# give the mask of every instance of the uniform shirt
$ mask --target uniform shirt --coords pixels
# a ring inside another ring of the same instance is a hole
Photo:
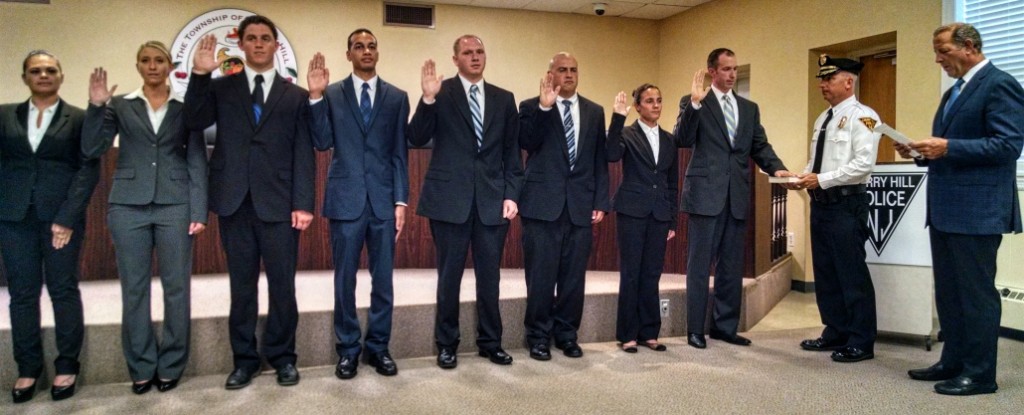
[[[183,98],[171,90],[168,98],[160,108],[154,110],[150,104],[143,91],[142,86],[135,91],[125,96],[124,99],[127,100],[141,99],[145,104],[145,106],[152,129],[155,134],[159,132],[158,130],[164,119],[168,110],[168,103],[173,100],[183,103]]]
[[[40,111],[30,99],[27,123],[28,127],[27,135],[33,152],[36,152],[40,144],[54,117],[56,110],[60,103],[59,99],[52,105],[43,110],[41,123],[37,125],[39,119]]]
[[[869,179],[875,163],[878,145],[881,135],[872,131],[860,118],[871,118],[877,124],[881,122],[875,111],[857,101],[854,95],[831,108],[834,114],[828,125],[823,126],[828,110],[824,111],[816,120],[811,134],[810,159],[803,173],[810,173],[813,167],[818,136],[822,128],[826,129],[825,142],[822,154],[821,172],[818,176],[819,186],[824,189],[836,186],[866,184]]]

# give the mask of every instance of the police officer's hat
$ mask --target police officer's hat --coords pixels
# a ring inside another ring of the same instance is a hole
[[[844,71],[849,72],[855,75],[859,74],[864,65],[858,61],[842,58],[835,58],[831,57],[826,54],[822,54],[819,59],[819,71],[816,77],[819,78],[823,78],[833,74],[839,71]]]

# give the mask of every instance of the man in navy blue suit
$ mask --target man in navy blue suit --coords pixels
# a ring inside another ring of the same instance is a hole
[[[356,275],[364,243],[368,252],[372,287],[365,346],[368,352],[368,362],[380,375],[391,376],[397,374],[397,367],[388,350],[392,322],[393,300],[393,270],[395,242],[404,225],[408,194],[407,153],[405,133],[409,110],[406,92],[380,79],[375,68],[379,56],[377,38],[368,29],[357,29],[349,35],[346,57],[352,64],[352,75],[328,86],[329,74],[323,54],[317,53],[311,61],[307,82],[310,90],[311,134],[315,148],[322,151],[334,148],[325,195],[323,215],[329,218],[335,274],[335,299],[334,326],[339,363],[336,368],[336,377],[350,379],[356,375],[361,346],[359,342],[361,333],[355,305]]]
[[[938,27],[933,34],[935,60],[956,83],[943,96],[933,122],[932,137],[905,146],[896,145],[902,157],[909,157],[911,148],[921,154],[916,164],[928,166],[928,222],[935,283],[936,307],[945,342],[939,362],[928,368],[909,370],[908,375],[915,380],[942,381],[935,385],[936,392],[949,395],[970,395],[996,392],[997,343],[1001,313],[1000,295],[994,286],[997,253],[1003,233],[1022,232],[1020,208],[1015,185],[1015,165],[1024,145],[1024,92],[1018,80],[994,66],[983,54],[981,36],[973,26],[961,22]]]

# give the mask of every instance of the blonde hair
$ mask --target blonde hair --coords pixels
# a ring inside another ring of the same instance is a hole
[[[163,54],[169,64],[172,62],[171,58],[170,53],[168,49],[162,42],[158,41],[147,41],[140,46],[137,52],[137,62],[141,57],[142,51],[146,48],[152,48],[157,50]]]

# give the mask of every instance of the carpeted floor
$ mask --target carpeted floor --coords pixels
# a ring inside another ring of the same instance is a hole
[[[300,385],[288,388],[278,387],[271,372],[255,379],[252,386],[237,392],[223,390],[224,375],[185,379],[178,389],[168,393],[151,392],[140,397],[131,394],[127,383],[84,387],[72,400],[54,403],[44,394],[27,404],[12,406],[8,398],[0,400],[1,414],[141,414],[145,413],[220,414],[474,414],[579,414],[610,413],[812,414],[831,413],[878,414],[1016,414],[1024,400],[1024,343],[1000,338],[999,393],[972,397],[947,397],[932,392],[932,383],[912,381],[906,375],[906,369],[928,366],[938,359],[941,344],[928,353],[922,345],[884,339],[876,345],[876,359],[854,364],[833,363],[826,353],[803,352],[797,345],[801,339],[818,336],[819,330],[812,294],[791,293],[760,325],[746,335],[754,341],[753,347],[740,347],[710,340],[708,350],[688,348],[683,338],[662,339],[670,349],[662,354],[644,349],[637,354],[622,353],[614,343],[585,344],[583,359],[569,359],[557,353],[548,363],[531,360],[523,349],[509,351],[516,360],[510,367],[497,366],[473,354],[461,354],[458,369],[447,371],[435,367],[433,358],[399,359],[400,374],[386,379],[364,364],[355,380],[341,381],[333,376],[333,367],[304,369]]]

